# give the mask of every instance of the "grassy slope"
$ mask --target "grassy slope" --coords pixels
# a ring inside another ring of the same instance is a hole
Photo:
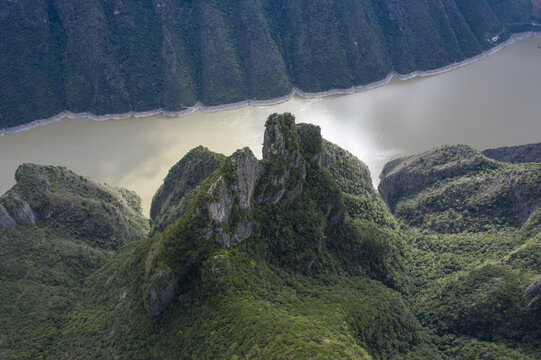
[[[50,355],[51,346],[60,334],[61,325],[65,320],[73,302],[80,295],[78,290],[87,274],[99,268],[112,254],[108,251],[90,247],[79,241],[61,236],[53,231],[36,227],[32,225],[21,225],[16,229],[0,230],[0,312],[2,316],[2,329],[0,337],[0,357],[4,359],[38,359]]]

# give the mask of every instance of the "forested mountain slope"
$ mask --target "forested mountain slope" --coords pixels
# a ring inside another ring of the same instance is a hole
[[[322,139],[318,126],[295,123],[294,116],[273,114],[266,121],[262,160],[258,160],[247,147],[227,157],[198,146],[172,167],[154,198],[151,211],[152,231],[141,215],[138,197],[129,191],[100,184],[61,168],[25,164],[16,173],[17,184],[0,199],[0,358],[11,359],[53,358],[58,359],[253,359],[501,359],[532,360],[541,357],[541,225],[539,163],[507,164],[498,162],[467,146],[446,146],[392,162],[385,167],[380,188],[383,198],[374,191],[367,166],[348,152]]]
[[[0,198],[0,324],[0,359],[27,359],[50,358],[52,344],[58,339],[73,303],[80,298],[85,278],[113,257],[120,248],[133,245],[145,237],[148,231],[148,222],[142,215],[139,196],[130,191],[98,183],[88,178],[77,175],[65,168],[24,164],[19,167],[16,173],[17,184]]]
[[[348,88],[380,80],[392,71],[404,74],[417,70],[434,69],[478,54],[507,39],[511,31],[529,31],[532,20],[532,4],[530,0],[355,0],[340,1],[320,0],[251,0],[229,1],[205,0],[192,1],[158,0],[123,1],[119,0],[1,0],[0,8],[0,128],[16,126],[32,120],[50,117],[65,110],[100,114],[159,109],[181,110],[200,102],[207,106],[238,102],[247,99],[271,99],[289,94],[294,86],[306,92],[317,92],[337,88]]]

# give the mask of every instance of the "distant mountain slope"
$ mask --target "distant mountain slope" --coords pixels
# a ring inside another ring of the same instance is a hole
[[[527,27],[517,25],[531,23],[532,7],[530,0],[427,0],[383,0],[312,1],[306,0],[276,1],[272,0],[200,1],[145,0],[134,2],[87,0],[22,0],[14,1],[2,0],[0,7],[0,128],[15,126],[33,120],[52,116],[66,109],[75,112],[89,111],[95,114],[116,113],[157,109],[182,110],[200,101],[207,106],[238,102],[247,99],[268,99],[287,95],[295,87],[307,92],[325,91],[334,88],[346,88],[380,80],[393,70],[402,73],[436,68],[479,54],[509,37],[509,30],[518,29],[523,32]]]
[[[445,233],[458,233],[464,231],[485,231],[491,227],[522,227],[541,204],[541,163],[506,164],[488,158],[478,151],[466,145],[440,147],[417,155],[395,160],[385,165],[381,175],[379,190],[394,215],[412,226],[426,228]]]
[[[511,163],[537,162],[541,162],[541,142],[536,144],[531,144],[490,149],[484,150],[483,154],[488,157],[502,162]]]
[[[0,199],[0,321],[2,325],[0,331],[0,359],[29,359],[50,358],[52,342],[60,335],[61,325],[66,319],[71,307],[80,297],[84,279],[111,258],[120,247],[128,246],[142,239],[148,231],[148,223],[142,214],[139,197],[130,191],[101,184],[60,167],[25,164],[19,167],[16,174],[17,184]]]

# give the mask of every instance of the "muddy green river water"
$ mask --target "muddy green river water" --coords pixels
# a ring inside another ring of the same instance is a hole
[[[260,157],[265,118],[271,113],[288,111],[296,115],[298,122],[309,122],[321,126],[323,136],[353,153],[368,165],[375,183],[384,164],[394,158],[423,151],[442,144],[469,144],[479,149],[509,145],[541,142],[541,51],[538,47],[541,43],[541,38],[518,41],[493,55],[465,67],[439,75],[402,81],[394,79],[387,85],[371,90],[350,95],[332,96],[315,100],[296,97],[282,104],[262,107],[249,107],[212,113],[197,112],[180,118],[157,116],[119,120],[95,121],[88,119],[65,119],[56,123],[0,138],[0,193],[6,192],[14,183],[14,173],[18,165],[25,162],[66,166],[76,172],[110,184],[122,186],[136,191],[142,198],[145,211],[148,215],[151,199],[171,166],[193,147],[201,144],[214,151],[229,154],[238,148],[248,146]]]

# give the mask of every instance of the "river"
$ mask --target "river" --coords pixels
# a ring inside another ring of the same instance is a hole
[[[279,105],[256,107],[247,107],[213,113],[198,112],[179,118],[160,116],[103,121],[95,121],[88,119],[65,119],[56,123],[0,137],[0,193],[6,192],[14,183],[14,174],[18,165],[26,162],[65,166],[76,172],[110,184],[126,187],[135,191],[142,197],[145,211],[148,215],[152,197],[170,168],[190,149],[201,144],[214,151],[229,154],[238,148],[249,146],[260,158],[265,118],[273,112],[292,112],[297,118],[297,122],[308,122],[321,126],[324,137],[350,151],[369,166],[375,185],[383,164],[394,158],[427,150],[435,146],[446,144],[468,144],[480,149],[502,146],[541,142],[541,59],[540,38],[519,41],[484,59],[467,66],[442,74],[403,81],[395,79],[385,86],[356,94],[331,96],[319,99],[304,99],[297,97]]]

